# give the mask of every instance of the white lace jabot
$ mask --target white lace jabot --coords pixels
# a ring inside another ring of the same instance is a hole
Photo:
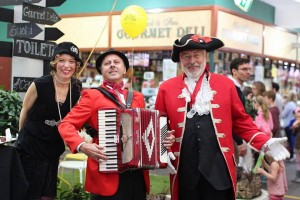
[[[201,87],[196,97],[195,103],[192,106],[190,110],[187,114],[187,118],[192,118],[197,112],[199,116],[204,115],[210,114],[209,113],[210,109],[209,104],[210,106],[210,102],[213,98],[213,92],[211,89],[208,81],[207,78],[203,78],[202,81]],[[195,88],[196,84],[196,82],[187,77],[183,78],[187,86],[187,89],[186,87],[182,90],[182,94],[185,98],[187,102],[191,102],[191,96],[190,96],[193,92]]]

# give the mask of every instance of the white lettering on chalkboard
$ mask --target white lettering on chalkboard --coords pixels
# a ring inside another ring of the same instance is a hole
[[[43,43],[38,44],[38,42],[30,41],[26,41],[21,39],[17,39],[16,41],[18,49],[17,50],[18,53],[22,53],[23,52],[27,54],[35,55],[40,56],[51,57],[53,52],[54,46],[53,44]]]

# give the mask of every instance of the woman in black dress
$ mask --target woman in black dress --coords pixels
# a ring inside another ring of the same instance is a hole
[[[51,74],[35,79],[28,89],[25,95],[19,121],[19,135],[17,143],[17,147],[22,165],[27,179],[29,183],[29,189],[26,199],[45,199],[50,200],[55,199],[57,187],[57,178],[59,158],[65,150],[65,145],[58,131],[57,127],[60,122],[77,102],[80,96],[82,84],[76,77],[82,66],[82,61],[79,57],[79,50],[77,46],[70,42],[62,42],[56,46],[51,63],[50,61]]]

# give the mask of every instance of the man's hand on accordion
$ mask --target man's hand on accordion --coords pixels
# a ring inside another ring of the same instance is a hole
[[[168,131],[166,135],[167,135],[163,142],[164,146],[168,149],[170,149],[173,144],[175,141],[175,136],[172,134],[176,131],[172,130],[170,131]],[[167,166],[166,171],[171,174],[176,174],[177,172],[171,162],[171,160],[175,160],[176,159],[173,153],[170,151],[169,153],[168,151],[167,160]]]
[[[89,157],[90,157],[100,163],[103,161],[108,160],[108,157],[106,157],[105,150],[106,149],[102,146],[98,145],[94,143],[90,144],[91,143],[83,143],[80,148],[80,151],[84,153]]]
[[[164,147],[166,147],[168,149],[172,146],[175,141],[175,136],[172,134],[176,131],[172,130],[171,131],[167,131],[165,139],[163,141]]]

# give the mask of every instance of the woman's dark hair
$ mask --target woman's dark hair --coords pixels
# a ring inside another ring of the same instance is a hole
[[[242,90],[243,95],[247,97],[249,94],[253,93],[252,90],[252,88],[250,86],[246,86],[243,90],[243,92]]]

